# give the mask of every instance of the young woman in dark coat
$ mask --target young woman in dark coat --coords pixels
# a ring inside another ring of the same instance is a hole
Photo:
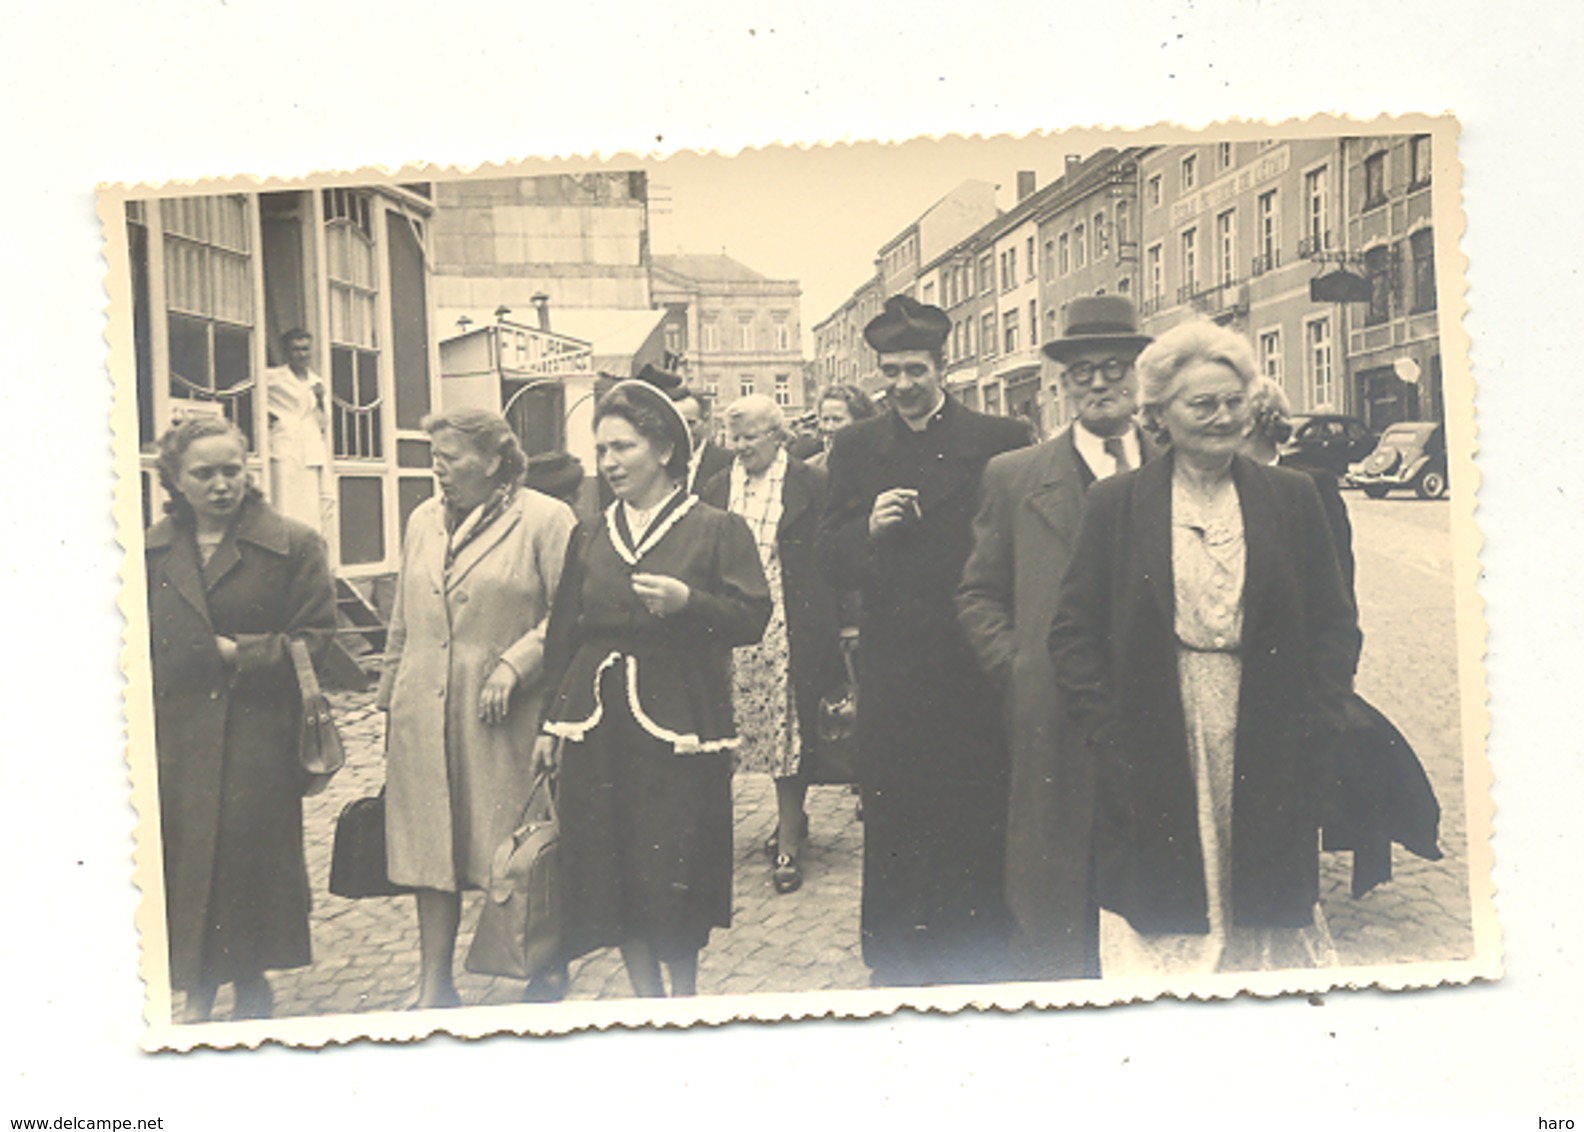
[[[188,1020],[207,1020],[220,984],[235,984],[234,1018],[269,1016],[274,1002],[264,971],[304,966],[310,962],[309,893],[304,854],[301,797],[307,781],[297,759],[302,699],[287,643],[302,639],[312,655],[321,652],[334,630],[334,600],[323,540],[317,532],[274,511],[247,480],[244,437],[228,421],[196,417],[176,426],[160,438],[158,467],[169,514],[148,531],[145,542],[155,704],[156,751],[172,987],[186,992]]]

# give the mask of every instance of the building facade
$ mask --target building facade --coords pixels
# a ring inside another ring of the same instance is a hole
[[[1261,371],[1283,386],[1296,412],[1347,412],[1353,409],[1345,381],[1343,343],[1351,313],[1348,305],[1313,300],[1309,284],[1330,257],[1341,256],[1341,142],[1337,138],[1218,142],[1153,149],[1138,161],[1143,212],[1141,292],[1145,331],[1156,335],[1188,317],[1206,316],[1249,337]]]
[[[1031,418],[1047,436],[1072,416],[1061,397],[1058,367],[1040,354],[1040,345],[1061,333],[1066,304],[1083,294],[1122,293],[1135,297],[1145,333],[1156,335],[1189,318],[1207,317],[1248,337],[1261,371],[1282,385],[1295,411],[1355,413],[1377,430],[1399,419],[1440,419],[1442,408],[1432,210],[1433,156],[1429,136],[1390,136],[1220,141],[1099,151],[1085,159],[1069,158],[1063,176],[1039,191],[1021,183],[1016,206],[928,256],[910,279],[919,299],[942,307],[953,322],[947,349],[947,386],[963,403],[987,412]],[[815,328],[816,362],[825,379],[879,383],[860,331],[887,289],[907,285],[914,224],[885,245],[874,277]],[[1337,272],[1368,293],[1367,301],[1318,299],[1310,285]]]
[[[688,382],[722,405],[752,393],[770,396],[791,415],[800,415],[805,406],[800,300],[802,291],[796,281],[771,279],[725,255],[666,255],[653,257],[653,302],[667,311],[667,350],[675,355]]]
[[[1443,419],[1442,370],[1437,318],[1438,304],[1431,191],[1434,177],[1432,143],[1428,134],[1343,139],[1342,160],[1346,189],[1346,241],[1369,285],[1369,298],[1348,327],[1347,358],[1353,410],[1377,431],[1396,421]]]
[[[1038,227],[1040,261],[1040,340],[1047,341],[1062,335],[1067,305],[1076,297],[1098,294],[1137,294],[1139,265],[1138,166],[1139,149],[1121,151],[1103,150],[1084,160],[1071,160],[1057,192],[1041,210]],[[1051,413],[1050,431],[1064,425],[1073,414],[1062,393],[1057,364],[1040,354],[1041,381]]]
[[[863,338],[862,329],[882,310],[885,299],[901,292],[930,305],[941,305],[942,285],[938,270],[940,259],[992,222],[998,213],[995,201],[996,186],[988,181],[965,179],[876,250],[873,274],[856,288],[852,296],[814,327],[815,359],[822,383],[845,382],[872,391],[880,384],[875,355]]]
[[[883,285],[878,273],[864,281],[845,302],[814,328],[815,358],[822,385],[842,383],[855,385],[866,390],[873,390],[878,384],[877,356],[863,337],[863,329],[883,308]]]
[[[647,174],[639,170],[442,182],[435,189],[434,242],[435,305],[442,324],[449,327],[457,317],[506,308],[520,317],[533,308],[535,295],[546,295],[552,308],[646,309],[650,307],[650,260]]]
[[[270,368],[286,363],[282,334],[299,327],[313,335],[313,368],[326,381],[333,507],[325,534],[333,567],[341,577],[370,577],[397,569],[401,529],[408,514],[433,491],[428,438],[419,424],[439,402],[437,343],[433,330],[433,289],[427,267],[433,243],[431,185],[411,184],[162,197],[129,202],[127,209],[137,393],[146,521],[159,514],[160,493],[154,468],[156,439],[171,423],[190,415],[224,415],[247,435],[253,481],[269,493],[266,391]]]

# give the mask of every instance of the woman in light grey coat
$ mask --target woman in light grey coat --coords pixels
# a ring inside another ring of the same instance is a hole
[[[549,690],[543,686],[543,631],[575,519],[567,505],[519,485],[526,460],[516,438],[502,417],[479,410],[459,410],[427,419],[440,495],[421,505],[410,515],[379,700],[387,713],[387,853],[391,880],[415,888],[422,954],[418,1007],[456,1005],[452,962],[463,890],[486,885],[492,853],[520,817],[531,790],[531,750]]]

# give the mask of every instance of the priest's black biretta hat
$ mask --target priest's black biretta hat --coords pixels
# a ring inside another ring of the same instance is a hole
[[[882,313],[868,323],[864,329],[865,341],[880,354],[914,350],[937,351],[944,344],[952,329],[951,320],[944,311],[935,306],[922,304],[906,294],[896,294],[887,299]]]

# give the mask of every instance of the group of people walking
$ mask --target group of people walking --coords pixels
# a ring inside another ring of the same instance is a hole
[[[632,379],[614,385],[594,410],[594,445],[607,506],[587,515],[524,485],[518,438],[497,414],[461,409],[426,420],[439,492],[409,517],[378,702],[387,717],[386,821],[390,880],[415,890],[422,966],[415,1006],[456,1004],[452,969],[463,891],[485,886],[495,848],[517,823],[541,775],[556,781],[566,899],[562,962],[529,983],[530,999],[564,995],[570,959],[618,946],[637,995],[692,994],[710,932],[731,925],[733,770],[774,778],[778,820],[767,847],[776,891],[802,885],[807,788],[820,754],[819,702],[845,678],[842,650],[858,640],[857,775],[864,829],[861,943],[876,986],[1325,964],[1330,946],[1317,902],[1319,805],[1328,742],[1345,723],[1359,643],[1346,520],[1334,484],[1271,464],[1286,399],[1256,375],[1249,344],[1214,323],[1189,322],[1150,342],[1124,296],[1074,299],[1061,337],[1048,343],[1074,424],[1036,446],[1024,422],[972,412],[944,391],[942,350],[951,322],[942,311],[896,295],[866,329],[885,388],[883,412],[855,387],[832,387],[819,398],[820,452],[798,460],[776,403],[753,395],[726,407],[723,450],[706,438],[708,406],[694,394]],[[170,510],[146,540],[172,984],[204,1018],[221,983],[236,984],[238,1017],[269,1013],[268,971],[309,962],[297,707],[288,640],[322,651],[335,627],[323,539],[273,510],[247,482],[244,438],[223,420],[177,424],[161,441],[159,467]]]

